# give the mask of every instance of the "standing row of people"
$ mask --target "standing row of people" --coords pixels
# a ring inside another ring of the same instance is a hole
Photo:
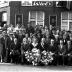
[[[27,59],[26,61],[25,52],[27,51],[31,51],[35,48],[39,49],[39,51],[40,55],[41,55],[43,51],[50,52],[54,53],[53,54],[53,60],[51,64],[58,65],[56,64],[63,65],[70,65],[72,64],[71,59],[72,61],[72,33],[69,31],[61,31],[53,29],[52,30],[48,30],[48,28],[47,27],[43,28],[44,27],[37,26],[34,28],[28,24],[28,26],[26,29],[25,27],[19,28],[18,26],[15,28],[11,26],[11,27],[6,30],[8,30],[6,34],[6,31],[4,31],[3,30],[2,35],[4,37],[0,38],[1,43],[3,47],[0,51],[1,51],[0,54],[1,58],[1,62],[5,62],[18,63],[28,63]]]

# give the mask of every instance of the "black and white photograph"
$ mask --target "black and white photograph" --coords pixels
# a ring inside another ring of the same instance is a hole
[[[0,0],[0,72],[51,72],[49,71],[53,72],[55,71],[59,72],[68,71],[72,71],[72,1],[70,0]]]

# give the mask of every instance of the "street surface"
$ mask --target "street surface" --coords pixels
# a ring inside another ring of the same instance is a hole
[[[0,63],[0,72],[55,72],[53,71],[57,72],[61,71],[60,72],[68,71],[72,71],[72,66],[38,66],[26,65],[22,65],[18,64],[20,65],[6,63]]]

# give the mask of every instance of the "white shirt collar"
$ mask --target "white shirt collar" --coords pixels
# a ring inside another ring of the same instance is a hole
[[[38,44],[39,43],[32,43],[32,44],[35,48]]]

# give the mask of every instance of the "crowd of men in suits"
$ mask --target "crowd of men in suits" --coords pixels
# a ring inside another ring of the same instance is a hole
[[[52,51],[50,52],[54,53],[53,59],[54,58],[53,62],[50,64],[55,65],[72,65],[72,35],[71,31],[64,31],[66,30],[61,31],[57,29],[53,28],[52,30],[49,30],[47,26],[44,27],[37,25],[34,29],[29,23],[26,29],[22,24],[22,27],[20,27],[17,25],[14,29],[13,25],[12,25],[2,32],[2,37],[0,39],[0,54],[1,62],[14,63],[20,63],[24,64],[22,63],[26,64],[24,63],[28,64],[25,58],[24,52],[29,51],[30,51],[34,48],[36,48],[40,50],[40,53],[45,50],[46,51]]]

